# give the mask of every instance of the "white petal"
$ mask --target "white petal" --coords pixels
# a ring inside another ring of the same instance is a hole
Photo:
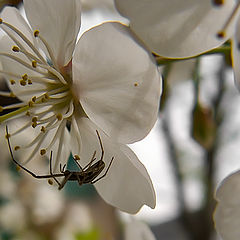
[[[149,227],[144,223],[143,222],[137,221],[133,220],[135,221],[133,221],[129,223],[125,224],[125,228],[124,235],[125,235],[124,239],[127,240],[156,240],[156,239]]]
[[[83,35],[79,41],[76,48],[73,59],[73,81],[75,92],[89,118],[106,132],[110,136],[123,143],[130,143],[141,139],[147,135],[153,126],[157,118],[161,89],[161,79],[156,65],[150,54],[144,49],[131,33],[128,27],[124,26],[119,23],[105,23],[90,30]]]
[[[239,46],[240,40],[240,18],[239,18],[237,23],[236,32],[233,39],[232,40],[232,62],[234,73],[235,83],[237,88],[240,90],[240,44]]]
[[[152,51],[162,56],[177,58],[182,58],[196,55],[221,45],[226,39],[218,39],[216,35],[223,27],[233,9],[235,1],[229,0],[224,1],[224,6],[214,6],[210,0],[160,0],[115,0],[116,6],[121,14],[130,19],[130,26]],[[228,37],[232,35],[233,25],[227,31]]]
[[[51,48],[59,66],[63,66],[71,60],[73,51],[75,46],[77,35],[80,29],[81,13],[80,0],[41,0],[42,1],[34,0],[24,0],[24,5],[27,17],[34,31],[35,30],[39,30],[41,35],[47,42]]]
[[[94,184],[98,192],[106,202],[118,208],[123,211],[133,214],[137,212],[145,204],[154,209],[156,202],[156,197],[151,180],[143,164],[139,161],[137,157],[127,146],[116,143],[99,129],[98,129],[104,150],[104,157],[105,167],[103,171],[99,176],[101,177],[105,172],[110,163],[112,157],[114,157],[113,161],[105,177],[98,181]],[[87,118],[81,118],[77,120],[79,126],[82,143],[82,147],[80,155],[80,163],[82,167],[89,163],[95,150],[96,152],[96,158],[99,160],[102,153],[96,131],[97,127]]]
[[[218,189],[217,188],[216,199],[218,200],[218,204],[216,208],[214,216],[215,224],[217,232],[221,235],[224,240],[239,240],[240,232],[239,224],[240,214],[240,209],[239,205],[240,201],[240,171],[238,171],[225,178]]]

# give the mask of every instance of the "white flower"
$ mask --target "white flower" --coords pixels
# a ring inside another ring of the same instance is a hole
[[[228,177],[223,180],[217,190],[216,194],[216,198],[218,202],[214,215],[215,225],[217,231],[221,236],[225,240],[239,240],[240,232],[240,223],[239,225],[240,213],[240,171],[238,171],[228,176]]]
[[[17,104],[0,108],[3,112],[8,109],[18,108],[8,114],[0,115],[0,123],[12,119],[24,118],[26,123],[14,132],[10,130],[11,137],[31,129],[33,133],[31,142],[21,142],[15,149],[29,149],[30,153],[25,162],[30,161],[37,153],[48,154],[53,149],[54,170],[59,169],[59,162],[66,163],[70,151],[82,158],[79,162],[81,166],[87,165],[96,150],[96,158],[100,159],[101,151],[99,140],[96,133],[97,129],[103,144],[105,168],[103,174],[114,156],[114,160],[106,176],[94,185],[101,196],[108,202],[124,211],[136,213],[143,204],[155,207],[155,195],[150,178],[145,168],[131,150],[125,145],[139,140],[145,137],[153,126],[157,118],[159,102],[161,91],[161,79],[156,65],[151,55],[132,34],[128,27],[116,22],[110,22],[94,27],[84,34],[75,45],[80,26],[80,17],[81,13],[79,0],[24,0],[26,15],[31,27],[26,22],[15,8],[5,7],[1,15],[2,20],[0,26],[7,34],[0,41],[0,54],[2,65],[2,72],[8,80],[11,91],[10,95],[16,95],[22,102]]]
[[[130,21],[130,26],[135,32],[145,43],[149,48],[152,51],[159,55],[172,58],[181,58],[194,56],[219,46],[232,36],[233,23],[231,25],[226,33],[226,38],[218,38],[217,34],[224,26],[233,10],[235,4],[235,0],[227,0],[223,1],[215,0],[160,0],[115,0],[116,7],[123,16],[127,17]]]

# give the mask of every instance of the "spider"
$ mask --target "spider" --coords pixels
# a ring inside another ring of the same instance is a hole
[[[44,175],[37,175],[16,161],[14,158],[9,138],[10,138],[10,134],[8,132],[8,128],[6,125],[6,138],[7,140],[10,153],[12,159],[16,165],[24,170],[35,178],[40,179],[49,179],[49,184],[53,184],[52,183],[50,179],[53,178],[56,182],[58,185],[58,189],[60,190],[64,187],[68,180],[69,181],[77,181],[80,186],[84,184],[89,184],[87,183],[93,184],[97,182],[106,176],[107,172],[108,172],[113,161],[114,157],[112,157],[110,162],[105,172],[102,176],[98,177],[105,167],[105,164],[103,160],[104,152],[103,145],[98,130],[96,130],[97,135],[99,142],[101,150],[101,156],[99,160],[97,160],[93,165],[93,163],[96,159],[95,154],[96,156],[96,151],[94,151],[93,155],[90,161],[85,167],[81,167],[77,160],[79,160],[78,158],[74,157],[74,159],[80,170],[81,171],[75,171],[65,170],[66,166],[66,164],[62,167],[60,163],[60,173],[53,173],[52,170],[52,152],[51,150],[50,157],[50,174]],[[63,177],[65,178],[61,181],[63,182],[58,181],[57,177]]]

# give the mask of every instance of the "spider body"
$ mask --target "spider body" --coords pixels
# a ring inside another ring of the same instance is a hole
[[[101,156],[99,160],[96,161],[96,159],[95,154],[96,156],[96,151],[94,151],[93,155],[89,163],[83,168],[81,166],[78,161],[79,159],[74,158],[75,162],[79,168],[80,171],[75,171],[65,170],[66,164],[62,167],[60,163],[60,173],[53,173],[52,170],[52,152],[51,150],[50,159],[50,174],[44,175],[37,175],[25,167],[23,166],[15,160],[13,154],[9,139],[10,137],[7,126],[6,127],[6,136],[8,143],[10,154],[12,159],[16,165],[24,170],[35,178],[40,179],[49,179],[53,178],[58,185],[58,189],[61,190],[65,185],[67,181],[77,181],[80,186],[84,184],[89,184],[87,183],[93,184],[95,183],[104,177],[105,177],[113,161],[114,157],[113,156],[105,172],[102,176],[98,177],[101,173],[105,167],[105,164],[103,160],[104,152],[104,151],[101,139],[98,131],[96,129],[96,131],[99,141],[101,149]],[[61,183],[58,181],[57,177],[64,177]],[[94,160],[96,162],[93,164]]]

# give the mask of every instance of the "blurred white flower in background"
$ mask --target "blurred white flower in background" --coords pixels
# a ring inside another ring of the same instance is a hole
[[[127,17],[130,21],[130,26],[132,29],[144,42],[153,52],[161,56],[172,58],[183,58],[193,56],[210,50],[223,44],[228,38],[232,36],[235,18],[227,30],[225,38],[218,38],[217,33],[221,30],[231,14],[236,3],[232,0],[220,1],[201,0],[203,1],[193,0],[175,0],[171,1],[165,0],[115,0],[116,7],[123,16]]]

